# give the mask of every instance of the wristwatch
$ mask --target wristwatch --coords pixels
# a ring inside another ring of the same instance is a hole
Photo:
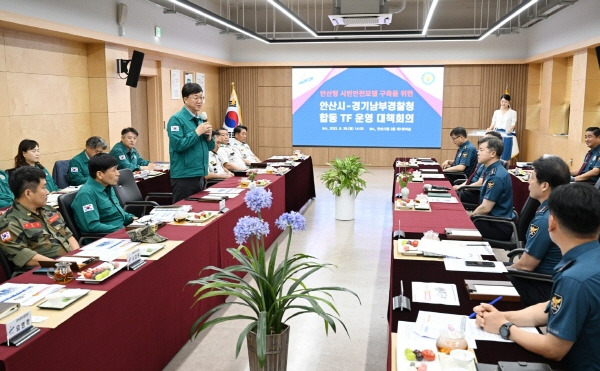
[[[510,327],[514,325],[512,322],[506,322],[500,326],[499,331],[500,336],[505,340],[509,340],[510,334]]]

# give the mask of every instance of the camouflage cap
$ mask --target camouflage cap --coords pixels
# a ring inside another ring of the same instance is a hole
[[[157,243],[162,242],[168,239],[156,233],[156,225],[148,225],[146,226],[127,231],[127,233],[130,237],[132,241],[136,242]]]

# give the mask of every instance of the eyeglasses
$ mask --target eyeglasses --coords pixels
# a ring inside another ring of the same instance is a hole
[[[458,137],[451,137],[452,141],[454,141],[459,138],[461,137],[456,136]]]
[[[203,96],[190,96],[186,97],[194,101],[205,101],[205,97]]]

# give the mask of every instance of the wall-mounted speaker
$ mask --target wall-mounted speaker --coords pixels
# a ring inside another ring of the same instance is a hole
[[[126,83],[126,85],[136,88],[137,86],[140,75],[143,62],[144,58],[144,53],[136,50],[134,50],[132,56],[131,63],[129,67],[129,71]]]

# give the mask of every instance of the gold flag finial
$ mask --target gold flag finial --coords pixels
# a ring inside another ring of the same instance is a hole
[[[504,94],[509,95],[510,95],[509,92],[508,87],[509,85],[507,84],[505,88]]]

